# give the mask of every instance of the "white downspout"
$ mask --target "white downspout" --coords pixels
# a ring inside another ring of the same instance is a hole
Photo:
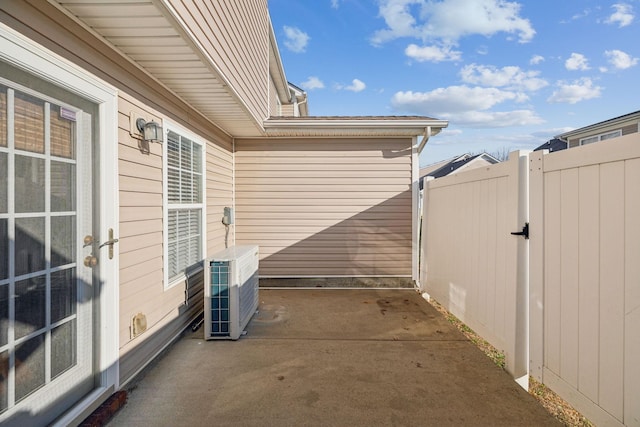
[[[412,222],[413,226],[412,241],[412,278],[418,291],[423,288],[420,282],[420,237],[421,232],[420,221],[420,203],[419,199],[420,195],[419,183],[420,177],[419,156],[432,134],[431,126],[426,126],[421,142],[417,145],[417,136],[412,151]]]
[[[419,146],[417,151],[419,155],[421,153],[432,134],[431,126],[427,126],[421,142]]]

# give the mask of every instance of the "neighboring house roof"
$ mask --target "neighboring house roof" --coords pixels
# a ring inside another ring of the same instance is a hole
[[[457,160],[461,160],[471,155],[469,154],[465,154],[461,156],[456,156],[451,158],[445,159],[435,163],[420,168],[420,172],[419,173],[420,177],[424,177],[429,175],[433,172],[439,169],[445,165],[449,163],[453,162]]]
[[[499,160],[487,153],[483,153],[475,155],[472,155],[468,153],[457,157],[437,168],[428,172],[424,175],[421,174],[420,181],[420,189],[423,189],[423,179],[428,176],[435,178],[438,178],[459,172],[464,169],[472,169],[490,164],[494,164],[499,162]]]
[[[554,137],[560,139],[567,140],[575,136],[587,133],[597,133],[600,129],[604,129],[614,125],[619,122],[624,122],[636,119],[640,120],[640,110],[634,112],[603,121],[570,131],[564,133]]]
[[[537,147],[532,151],[548,150],[549,152],[553,152],[562,150],[567,149],[567,141],[558,138],[554,138]]]

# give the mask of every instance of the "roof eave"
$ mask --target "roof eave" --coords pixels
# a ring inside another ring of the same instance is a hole
[[[273,78],[274,84],[280,100],[288,103],[292,101],[292,95],[289,89],[289,84],[286,77],[280,55],[274,30],[270,18],[269,21],[269,67],[270,73]]]
[[[299,119],[295,120],[277,119],[270,119],[264,122],[264,126],[267,137],[416,137],[424,135],[426,128],[431,127],[431,136],[438,134],[443,128],[447,127],[448,122],[440,120],[401,120],[395,119],[391,120],[377,119],[352,119],[338,120],[334,119],[320,120],[316,119],[311,120]]]

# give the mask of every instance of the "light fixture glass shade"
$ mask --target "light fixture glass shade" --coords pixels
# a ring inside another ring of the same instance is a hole
[[[144,125],[143,136],[144,140],[151,142],[162,142],[163,139],[162,128],[158,123],[152,121],[148,122]]]

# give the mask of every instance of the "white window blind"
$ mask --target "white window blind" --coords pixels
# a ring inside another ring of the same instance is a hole
[[[169,281],[173,280],[183,272],[188,267],[202,260],[202,224],[203,200],[202,145],[190,139],[171,130],[167,132],[166,147],[167,187],[167,268]]]

